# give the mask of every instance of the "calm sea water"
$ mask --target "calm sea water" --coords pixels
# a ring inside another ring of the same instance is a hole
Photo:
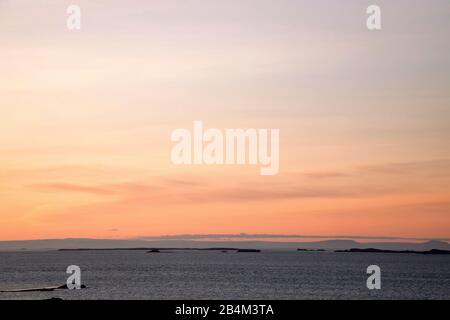
[[[63,285],[69,275],[64,272],[69,265],[78,265],[82,270],[82,282],[89,288],[80,290],[60,290],[49,292],[0,293],[0,299],[44,299],[54,297],[66,299],[450,299],[450,256],[428,256],[412,254],[382,254],[315,252],[287,252],[267,251],[259,253],[246,253],[202,251],[186,251],[167,253],[147,253],[143,251],[87,251],[57,252],[42,252],[0,253],[0,290]],[[366,267],[373,264],[380,266],[382,273],[382,290],[370,290],[366,288]]]

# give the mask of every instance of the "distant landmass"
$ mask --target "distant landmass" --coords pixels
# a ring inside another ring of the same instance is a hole
[[[357,253],[409,253],[420,254],[431,255],[429,254],[435,255],[450,254],[450,250],[431,249],[431,250],[424,251],[402,250],[386,250],[371,248],[363,249],[353,248],[349,250],[336,250],[335,252]]]
[[[54,250],[65,249],[123,249],[134,248],[132,249],[173,248],[208,249],[225,250],[226,248],[241,249],[250,249],[295,250],[302,251],[323,249],[324,250],[339,250],[362,249],[372,248],[382,250],[397,250],[428,251],[433,249],[446,250],[450,250],[450,243],[443,241],[428,241],[420,243],[406,242],[359,242],[352,240],[329,240],[310,242],[286,242],[264,241],[212,241],[180,240],[126,240],[75,238],[68,239],[25,240],[19,241],[0,241],[0,251]]]

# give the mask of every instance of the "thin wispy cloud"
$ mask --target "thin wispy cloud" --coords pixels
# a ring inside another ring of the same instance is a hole
[[[43,184],[33,185],[32,187],[36,189],[41,191],[54,192],[66,192],[85,193],[97,195],[109,195],[114,194],[114,190],[100,187],[85,186],[67,183],[49,183],[47,184]]]

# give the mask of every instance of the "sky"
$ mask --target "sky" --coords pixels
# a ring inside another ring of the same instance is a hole
[[[130,238],[180,234],[221,234],[334,235],[421,238],[450,238],[450,2],[446,1],[375,1],[382,8],[382,30],[370,31],[366,28],[366,9],[373,1],[232,0],[228,1],[48,0],[0,0],[0,240],[83,237],[98,238]],[[251,165],[175,166],[170,160],[172,130],[192,127],[193,120],[200,120],[208,128],[280,128],[280,170],[276,176],[259,176],[259,169]],[[68,31],[66,8],[73,3],[81,7],[81,31]]]

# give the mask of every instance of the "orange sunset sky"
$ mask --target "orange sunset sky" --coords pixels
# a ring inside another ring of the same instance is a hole
[[[101,238],[128,238],[174,234],[212,234],[245,233],[411,237],[450,239],[450,25],[448,1],[434,1],[431,7],[424,1],[376,1],[382,9],[383,30],[370,32],[366,27],[368,1],[334,1],[254,0],[106,1],[0,0],[0,240],[82,237]],[[174,166],[170,160],[172,130],[179,128],[191,129],[193,120],[200,120],[208,128],[280,128],[280,172],[274,176],[259,176],[259,166]],[[82,9],[82,30],[70,32],[66,27],[66,7],[75,2]]]

